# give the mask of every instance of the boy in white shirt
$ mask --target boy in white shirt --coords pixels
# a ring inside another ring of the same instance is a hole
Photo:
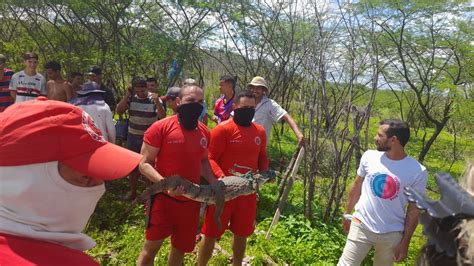
[[[22,102],[34,99],[39,96],[43,95],[43,96],[47,95],[46,84],[46,79],[40,74],[36,72],[36,70],[38,63],[38,55],[32,52],[28,52],[23,55],[25,65],[25,69],[21,71],[16,73],[12,76],[9,88],[12,99],[16,103]]]

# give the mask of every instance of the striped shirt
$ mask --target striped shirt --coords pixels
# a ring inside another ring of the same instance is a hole
[[[10,81],[13,75],[14,74],[12,70],[6,68],[4,69],[3,70],[3,76],[0,80],[0,112],[3,112],[9,105],[13,104],[13,100],[11,97],[9,87]]]
[[[138,98],[136,95],[130,97],[128,101],[129,111],[129,126],[128,130],[129,134],[138,135],[143,136],[145,131],[156,121],[158,120],[156,105],[152,97],[152,93],[148,93],[147,97],[143,99]]]
[[[23,71],[21,71],[16,73],[12,76],[9,88],[10,91],[16,91],[17,93],[16,99],[15,103],[22,102],[29,100],[35,99],[37,97],[41,95],[47,95],[46,84],[46,80],[41,74],[37,73],[33,76],[28,75]]]

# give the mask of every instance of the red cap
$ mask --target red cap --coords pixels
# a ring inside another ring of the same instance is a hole
[[[80,108],[64,102],[49,100],[45,97],[39,97],[35,100],[28,101],[10,106],[4,112],[0,113],[0,166],[11,166],[32,164],[53,161],[59,161],[81,173],[93,178],[104,180],[111,180],[126,176],[137,166],[142,156],[138,154],[108,142],[103,137],[99,129],[97,129],[91,117]]]

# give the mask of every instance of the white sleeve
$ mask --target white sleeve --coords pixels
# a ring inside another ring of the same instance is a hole
[[[415,179],[411,187],[415,189],[417,191],[424,195],[426,191],[427,182],[428,176],[427,170],[425,168],[423,171],[419,173],[417,177]]]
[[[366,151],[362,156],[360,162],[357,172],[357,175],[361,177],[365,178],[365,177],[367,173],[366,167],[366,163],[369,151]]]
[[[113,116],[109,106],[106,103],[106,122],[106,129],[108,137],[108,141],[112,143],[115,143],[116,137],[116,133],[115,126],[113,122]]]
[[[44,76],[40,76],[43,78],[41,78],[40,87],[41,95],[46,96],[47,94],[46,78]]]
[[[12,77],[10,81],[9,88],[10,91],[15,91],[17,90],[18,82],[18,76],[16,72]]]
[[[287,115],[287,111],[283,109],[280,105],[273,100],[270,100],[271,107],[270,110],[270,116],[274,123],[278,122],[286,113]]]

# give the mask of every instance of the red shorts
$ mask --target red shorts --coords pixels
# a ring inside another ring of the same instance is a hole
[[[208,206],[206,213],[202,230],[203,234],[208,237],[215,238],[219,237],[223,234],[225,230],[229,228],[231,232],[238,236],[247,237],[253,233],[255,228],[256,208],[257,204],[256,197],[256,193],[251,195],[241,196],[225,203],[221,218],[222,227],[219,231],[214,219],[215,205]]]
[[[195,201],[180,201],[162,194],[155,195],[155,197],[150,216],[150,220],[148,228],[146,230],[146,239],[154,241],[163,239],[171,236],[171,243],[173,247],[184,252],[192,252],[195,246],[197,227],[198,229],[199,221],[200,203]]]

